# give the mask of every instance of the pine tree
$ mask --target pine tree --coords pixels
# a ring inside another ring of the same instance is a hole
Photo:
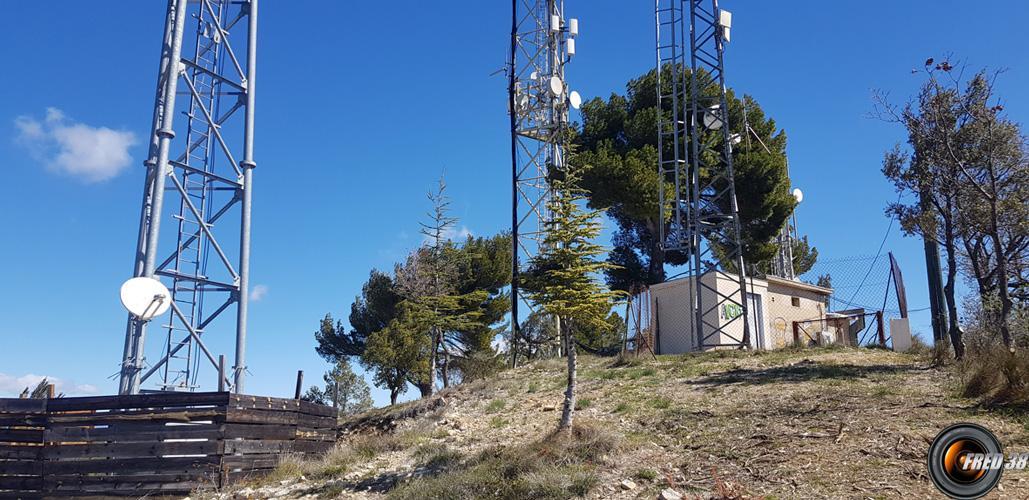
[[[325,405],[336,406],[339,416],[345,416],[356,414],[370,409],[373,404],[369,387],[364,378],[355,373],[347,359],[343,358],[336,363],[332,370],[328,371],[323,375],[324,389],[316,386],[310,387],[303,399]]]
[[[552,180],[554,191],[548,206],[552,219],[548,223],[539,253],[531,259],[525,278],[525,288],[529,298],[547,313],[559,319],[561,340],[567,356],[567,385],[559,429],[566,430],[571,429],[575,404],[576,374],[576,343],[572,333],[575,329],[588,327],[607,328],[606,318],[598,310],[608,311],[610,302],[621,294],[609,290],[598,281],[599,274],[615,266],[597,259],[606,251],[603,247],[594,243],[601,230],[601,211],[583,209],[587,194],[576,186],[577,179],[569,173],[565,178]]]

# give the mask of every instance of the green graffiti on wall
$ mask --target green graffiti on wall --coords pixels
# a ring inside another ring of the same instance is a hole
[[[721,308],[721,318],[726,320],[730,320],[738,317],[743,314],[743,310],[741,306],[737,304],[729,303],[724,303]]]

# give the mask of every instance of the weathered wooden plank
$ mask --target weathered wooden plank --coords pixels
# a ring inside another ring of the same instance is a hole
[[[44,432],[42,428],[35,429],[13,428],[7,428],[5,429],[0,429],[0,442],[33,443],[42,443]]]
[[[284,440],[293,439],[296,435],[296,427],[291,425],[235,424],[223,424],[222,429],[224,439],[244,438],[245,439],[275,439]]]
[[[187,481],[173,483],[156,483],[122,484],[74,485],[47,487],[44,490],[47,497],[62,496],[131,496],[139,498],[176,494],[184,495],[198,488],[213,486],[201,482]]]
[[[0,490],[38,490],[42,488],[43,482],[41,476],[26,476],[22,477],[6,476],[0,476]]]
[[[42,461],[36,460],[7,460],[5,461],[0,461],[0,475],[6,476],[13,475],[42,475]]]
[[[299,411],[301,401],[300,400],[279,398],[232,394],[228,405],[240,408],[253,409],[259,409],[289,411]]]
[[[224,441],[224,454],[230,454],[240,453],[247,454],[284,453],[292,451],[292,440],[242,440],[238,441]]]
[[[14,414],[16,413],[6,414],[0,413],[0,427],[41,427],[46,425],[47,419],[45,415],[39,414]]]
[[[107,443],[65,444],[46,446],[45,456],[47,460],[61,460],[79,458],[87,459],[98,458],[126,458],[139,457],[143,458],[173,455],[207,455],[221,453],[221,442],[216,440],[207,441],[163,442],[158,441],[146,443]]]
[[[297,425],[301,427],[316,428],[335,428],[337,425],[337,419],[334,417],[326,417],[311,415],[299,414],[297,420]]]
[[[193,406],[222,406],[228,403],[229,393],[225,392],[197,392],[195,393],[165,393],[115,396],[99,396],[60,398],[50,400],[47,411],[69,411],[142,408],[163,408]]]
[[[47,442],[72,441],[98,441],[121,442],[155,441],[171,439],[216,439],[222,436],[219,424],[167,425],[163,423],[142,423],[133,426],[119,425],[107,427],[84,426],[66,427],[56,426],[46,431],[45,438]]]
[[[163,410],[144,410],[90,414],[52,414],[49,418],[52,427],[76,425],[95,425],[131,422],[145,422],[149,423],[166,422],[181,422],[185,423],[200,420],[211,420],[216,421],[222,418],[225,412],[225,408],[209,408],[200,410],[183,410],[179,409]]]
[[[301,413],[311,414],[313,415],[320,416],[337,417],[337,410],[331,407],[306,401],[300,401],[299,409]]]
[[[47,400],[43,399],[0,398],[0,413],[45,413],[47,406]]]
[[[28,445],[16,446],[0,445],[0,460],[41,460],[44,446],[26,446]],[[3,470],[2,462],[0,462],[0,474]]]
[[[222,461],[223,467],[231,470],[236,469],[249,470],[269,468],[274,468],[278,466],[282,458],[280,454],[268,454],[256,455],[246,455],[224,456]]]
[[[229,423],[244,423],[265,424],[296,425],[298,413],[291,411],[259,410],[239,408],[230,406],[227,410],[225,421]]]
[[[113,484],[138,485],[148,483],[174,483],[190,481],[195,482],[205,482],[216,484],[220,475],[218,471],[210,470],[200,470],[191,472],[167,473],[135,474],[82,475],[63,475],[47,474],[42,482],[50,487],[55,486]]]
[[[315,440],[336,441],[337,436],[335,428],[318,428],[296,427],[296,438],[299,439]]]
[[[123,473],[145,472],[170,473],[181,471],[188,471],[216,467],[219,461],[219,456],[208,456],[204,457],[165,457],[83,460],[63,460],[46,462],[46,474],[73,474],[110,473],[114,472]]]

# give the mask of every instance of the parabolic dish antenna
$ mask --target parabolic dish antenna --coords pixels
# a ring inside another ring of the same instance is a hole
[[[551,93],[555,96],[560,96],[564,89],[564,85],[560,77],[555,76],[550,77],[550,85],[549,85]]]
[[[144,321],[149,320],[164,313],[169,309],[171,302],[170,292],[161,282],[153,278],[143,277],[138,277],[127,280],[120,288],[120,298],[123,305],[134,317]]]
[[[723,124],[717,113],[718,113],[720,106],[716,104],[706,109],[703,114],[703,123],[705,127],[710,130],[717,130],[721,128]]]
[[[792,190],[792,194],[797,202],[798,203],[802,202],[803,198],[803,193],[799,188],[795,188]]]
[[[580,95],[577,91],[571,91],[569,95],[569,102],[573,109],[579,109],[582,103],[582,99]]]

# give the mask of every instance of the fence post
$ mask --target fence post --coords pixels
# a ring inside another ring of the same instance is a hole
[[[303,382],[303,370],[298,370],[296,384],[295,395],[294,399],[300,399]]]
[[[884,347],[886,346],[885,332],[884,327],[883,311],[877,311],[876,314],[877,330],[879,343]]]
[[[218,392],[225,392],[225,354],[220,354],[218,361]]]
[[[794,344],[797,347],[804,347],[800,345],[799,327],[799,323],[793,320],[792,325]]]

